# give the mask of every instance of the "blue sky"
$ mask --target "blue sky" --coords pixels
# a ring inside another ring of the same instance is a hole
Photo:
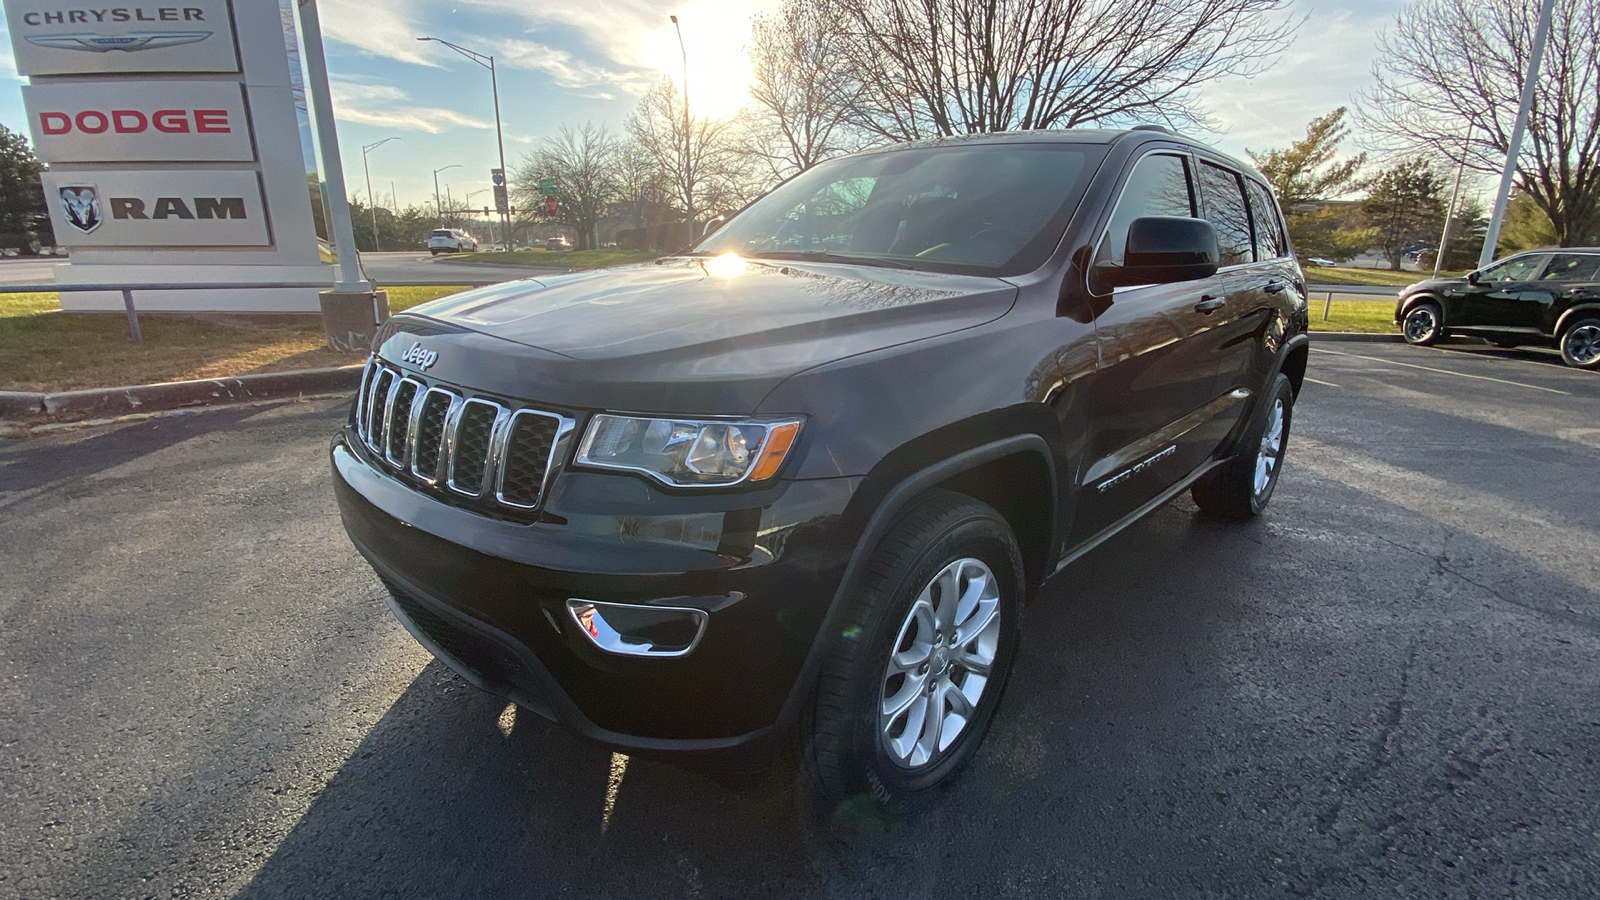
[[[370,153],[373,189],[383,203],[392,188],[403,206],[433,198],[432,169],[460,164],[439,176],[455,198],[489,187],[488,170],[496,164],[488,72],[439,44],[417,42],[416,36],[433,35],[497,57],[508,166],[513,166],[541,138],[562,125],[591,121],[619,130],[641,93],[666,74],[678,78],[680,61],[669,13],[679,15],[690,59],[691,106],[713,112],[730,112],[739,105],[748,74],[742,52],[751,15],[776,6],[778,0],[691,0],[665,5],[649,0],[551,0],[539,4],[516,0],[320,0],[346,173],[353,190],[364,192],[360,146],[392,136],[401,137]],[[1231,79],[1208,86],[1201,94],[1220,127],[1209,139],[1230,153],[1281,145],[1302,134],[1307,120],[1351,101],[1369,81],[1377,34],[1402,6],[1401,0],[1296,0],[1291,14],[1307,18],[1290,50],[1268,73],[1249,80]],[[0,123],[23,131],[25,123],[8,37],[0,41]],[[486,192],[473,198],[474,205],[491,202]]]

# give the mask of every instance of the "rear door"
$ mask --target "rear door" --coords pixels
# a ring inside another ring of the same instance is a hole
[[[1232,168],[1203,160],[1200,167],[1205,215],[1218,232],[1223,265],[1219,273],[1226,291],[1226,305],[1212,314],[1222,332],[1215,394],[1220,396],[1236,390],[1254,389],[1263,331],[1271,317],[1278,295],[1290,289],[1294,278],[1291,260],[1286,259],[1286,244],[1276,226],[1276,208],[1265,190]],[[1255,188],[1255,195],[1250,195],[1247,185]]]
[[[1217,318],[1200,309],[1224,297],[1219,277],[1182,283],[1115,288],[1095,320],[1100,362],[1089,387],[1085,464],[1070,543],[1084,540],[1144,505],[1201,464],[1221,439],[1209,425],[1216,413],[1210,408],[1223,336]],[[1095,261],[1121,264],[1131,221],[1144,216],[1195,216],[1198,211],[1193,158],[1183,151],[1162,150],[1145,154],[1133,164],[1097,246]]]
[[[1600,281],[1600,254],[1556,252],[1552,254],[1536,280],[1519,294],[1515,308],[1511,314],[1511,324],[1520,331],[1534,330],[1543,333],[1549,333],[1554,325],[1552,312],[1568,294],[1580,290],[1582,285],[1593,285]]]

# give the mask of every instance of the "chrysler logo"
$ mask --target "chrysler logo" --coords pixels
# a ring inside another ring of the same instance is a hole
[[[59,194],[63,217],[68,224],[85,234],[91,233],[102,224],[103,215],[96,186],[84,184],[59,186]]]
[[[36,45],[49,48],[103,52],[114,50],[133,51],[164,48],[199,42],[211,36],[212,31],[198,32],[140,32],[114,36],[90,34],[69,34],[34,36],[24,36],[27,41]]]
[[[424,371],[431,367],[436,361],[438,357],[437,352],[424,349],[421,344],[415,343],[401,355],[399,362],[409,363]]]

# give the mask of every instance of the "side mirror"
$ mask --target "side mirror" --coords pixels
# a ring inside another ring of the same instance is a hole
[[[1093,272],[1100,285],[1110,287],[1184,282],[1211,277],[1218,271],[1220,254],[1215,229],[1208,221],[1187,217],[1143,217],[1134,220],[1130,226],[1122,266],[1104,263],[1095,266]]]
[[[707,236],[722,226],[726,221],[726,216],[719,215],[707,221],[703,227],[702,237]]]
[[[1468,283],[1475,286],[1479,284],[1481,280],[1481,274],[1477,271],[1472,271],[1467,276]]]

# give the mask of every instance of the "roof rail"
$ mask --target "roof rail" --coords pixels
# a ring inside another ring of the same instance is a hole
[[[1164,126],[1157,124],[1139,124],[1131,127],[1129,131],[1150,131],[1168,134],[1172,134],[1171,130]]]

